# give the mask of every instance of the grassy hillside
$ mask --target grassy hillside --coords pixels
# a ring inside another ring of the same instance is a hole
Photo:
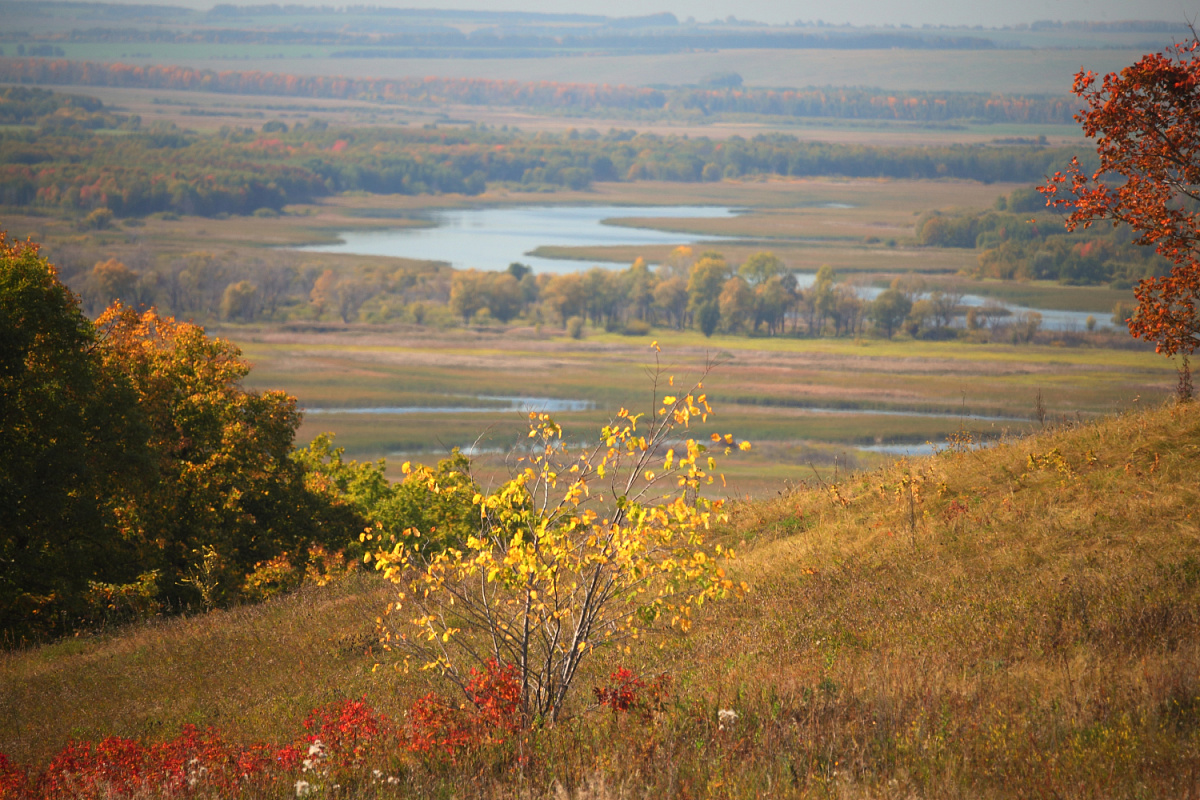
[[[746,600],[712,606],[690,635],[648,643],[625,658],[627,667],[670,674],[672,691],[644,714],[593,712],[524,736],[512,747],[453,759],[426,757],[402,761],[399,783],[355,789],[360,796],[527,797],[1195,797],[1200,787],[1200,407],[1194,404],[1131,413],[1095,423],[1058,428],[980,451],[965,443],[934,456],[784,492],[771,500],[738,505],[723,537],[739,549],[737,575],[753,586]],[[219,726],[228,739],[293,741],[308,710],[337,698],[361,698],[396,718],[431,687],[425,677],[370,670],[381,657],[372,647],[373,624],[388,592],[362,574],[325,588],[311,587],[264,605],[149,624],[0,655],[0,750],[16,761],[42,765],[72,737],[94,739],[112,733],[155,741],[174,736],[183,723]],[[581,680],[580,704],[617,664],[604,655]]]

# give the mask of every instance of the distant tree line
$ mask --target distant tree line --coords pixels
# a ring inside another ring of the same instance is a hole
[[[999,305],[969,310],[956,294],[929,289],[918,275],[902,278],[870,300],[858,286],[839,281],[831,265],[822,267],[806,288],[774,253],[760,252],[737,265],[715,250],[696,253],[689,246],[676,248],[656,267],[641,259],[624,269],[598,267],[568,274],[536,274],[526,265],[514,263],[505,271],[456,270],[434,264],[391,267],[373,264],[336,268],[316,259],[296,263],[295,257],[280,252],[248,262],[202,251],[168,259],[88,261],[88,253],[65,245],[55,252],[64,279],[80,293],[82,309],[95,315],[116,300],[141,308],[155,307],[194,319],[223,320],[235,323],[325,321],[372,324],[401,323],[428,327],[545,325],[579,338],[591,329],[641,336],[655,329],[694,329],[706,334],[813,337],[878,335],[890,338],[901,333],[916,338],[951,338],[977,331],[1012,338],[1011,323],[1018,322],[1029,332],[1028,320],[1015,320]]]
[[[81,106],[72,97],[12,86],[0,96],[0,109],[12,105],[11,117],[30,126],[0,131],[0,205],[94,212],[121,217],[163,212],[205,215],[277,212],[285,206],[348,190],[406,194],[445,193],[480,194],[492,183],[585,189],[594,181],[656,180],[694,182],[759,175],[975,179],[980,181],[1037,180],[1068,160],[1067,150],[1027,145],[985,146],[881,147],[806,142],[783,134],[716,140],[615,131],[533,135],[482,128],[374,128],[330,130],[320,121],[305,125],[270,121],[259,130],[226,128],[217,134],[198,134],[161,126],[143,129],[138,118],[112,114],[102,107]],[[122,128],[121,136],[106,132],[108,128]]]
[[[959,120],[998,122],[1071,124],[1079,103],[1068,96],[1018,95],[960,92],[901,92],[851,88],[812,88],[793,90],[730,88],[655,88],[572,83],[507,81],[472,78],[407,78],[389,79],[307,76],[249,71],[215,71],[164,65],[139,66],[40,58],[0,59],[0,82],[85,85],[368,100],[378,102],[508,106],[588,112],[611,110],[647,112],[677,116],[733,113],[775,116],[897,120],[932,123]]]

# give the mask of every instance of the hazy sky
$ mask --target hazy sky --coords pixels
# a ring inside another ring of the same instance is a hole
[[[828,22],[860,24],[942,24],[995,26],[1046,19],[1081,20],[1161,19],[1181,22],[1200,14],[1200,0],[1006,0],[983,2],[979,0],[842,0],[833,3],[816,0],[658,0],[610,0],[603,2],[592,0],[576,0],[568,3],[546,2],[542,8],[589,7],[606,14],[637,14],[662,7],[682,18],[689,16],[705,21],[730,15],[774,23],[790,21],[823,19]],[[512,7],[503,0],[485,0],[497,3],[496,7]]]
[[[826,0],[156,0],[165,4],[207,9],[221,1],[243,6],[272,2],[297,2],[304,5],[332,5],[357,4],[412,8],[422,8],[572,12],[613,16],[629,16],[671,11],[682,20],[690,16],[705,22],[734,15],[739,18],[774,23],[823,20],[830,23],[873,24],[934,24],[999,26],[1041,20],[1076,20],[1109,21],[1135,19],[1183,22],[1200,18],[1200,0],[1020,0],[839,0],[833,3]],[[155,0],[126,0],[130,2],[151,2]]]
[[[1129,19],[1184,21],[1200,16],[1200,0],[1006,0],[1002,2],[981,2],[977,0],[842,0],[832,3],[819,0],[566,0],[420,0],[418,7],[501,9],[507,10],[570,11],[618,16],[670,11],[682,19],[692,16],[701,21],[730,16],[773,23],[822,19],[831,23],[872,24],[942,24],[995,26],[1046,19],[1107,21]],[[384,0],[376,4],[401,5],[393,0]]]

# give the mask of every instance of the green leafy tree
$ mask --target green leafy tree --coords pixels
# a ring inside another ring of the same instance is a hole
[[[752,256],[738,268],[738,274],[752,286],[756,286],[773,277],[785,274],[787,270],[783,262],[773,252],[760,252]]]
[[[471,320],[480,309],[487,307],[489,276],[485,273],[476,270],[456,271],[451,282],[449,303],[452,311],[463,319],[463,325],[469,324]]]
[[[869,306],[868,315],[877,328],[883,332],[888,339],[892,338],[912,309],[914,302],[899,289],[894,286],[881,293]]]
[[[722,325],[725,330],[733,332],[741,330],[749,322],[753,321],[755,310],[755,296],[753,291],[744,279],[740,276],[735,276],[728,279],[722,289],[719,299],[719,306]]]
[[[303,463],[290,457],[299,417],[295,399],[281,392],[248,392],[240,384],[249,369],[233,344],[206,336],[202,328],[116,304],[91,323],[34,244],[11,243],[0,233],[0,531],[0,628],[15,633],[53,633],[89,617],[93,597],[137,596],[145,609],[159,601],[219,603],[239,598],[246,576],[260,563],[286,556],[299,565],[312,544],[339,549],[367,525],[353,505],[309,486]]]
[[[17,632],[57,631],[85,612],[83,597],[91,580],[119,582],[135,579],[140,570],[139,553],[121,533],[129,527],[122,510],[129,493],[151,479],[152,465],[147,442],[150,431],[136,412],[137,396],[121,371],[94,357],[100,344],[93,325],[80,311],[77,298],[58,280],[55,268],[38,254],[37,244],[11,241],[0,231],[0,532],[0,628]]]
[[[655,308],[659,309],[677,329],[681,329],[685,322],[688,297],[686,281],[679,277],[669,277],[658,282],[653,291],[654,303]]]
[[[837,309],[837,296],[834,290],[835,282],[835,274],[832,267],[824,263],[817,271],[812,287],[808,290],[807,294],[811,315],[809,328],[812,335],[819,335],[825,326],[825,321],[834,315]]]
[[[725,260],[719,253],[706,252],[692,267],[687,287],[688,302],[687,309],[698,328],[707,336],[711,336],[716,330],[720,322],[720,294],[729,275],[729,267]]]
[[[343,448],[334,447],[331,433],[319,434],[308,446],[296,450],[293,458],[303,466],[308,487],[331,504],[351,514],[350,523],[360,530],[371,526],[376,541],[406,541],[409,547],[439,549],[449,546],[461,546],[478,523],[478,511],[472,501],[479,489],[470,472],[470,461],[456,449],[433,468],[406,462],[401,466],[406,478],[394,484],[385,477],[385,461],[365,462],[345,461]],[[407,529],[422,532],[421,540],[405,539]]]

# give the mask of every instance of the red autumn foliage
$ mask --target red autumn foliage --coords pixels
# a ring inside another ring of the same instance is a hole
[[[1157,53],[1151,53],[1120,72],[1105,75],[1097,86],[1098,75],[1084,70],[1075,76],[1073,92],[1088,104],[1076,117],[1087,136],[1096,138],[1100,167],[1090,176],[1083,172],[1077,159],[1066,172],[1056,172],[1041,189],[1051,207],[1069,209],[1068,231],[1103,220],[1130,225],[1138,235],[1136,243],[1152,247],[1175,264],[1169,275],[1142,280],[1134,292],[1140,304],[1128,323],[1132,335],[1154,342],[1159,353],[1189,355],[1200,343],[1200,321],[1196,306],[1200,291],[1200,183],[1200,41],[1195,38]]]
[[[621,666],[610,674],[608,685],[603,687],[593,687],[593,692],[599,705],[610,708],[614,714],[634,710],[644,717],[660,706],[670,688],[670,677],[666,674],[661,674],[648,684],[626,667]]]
[[[387,717],[375,711],[363,701],[346,700],[340,703],[334,703],[313,711],[306,719],[303,724],[307,733],[306,742],[310,744],[319,742],[327,749],[329,758],[333,765],[339,768],[350,768],[362,766],[375,751],[395,738],[395,727]]]
[[[470,740],[470,734],[459,709],[452,706],[435,693],[430,693],[415,700],[408,713],[408,726],[404,740],[405,747],[414,753],[423,754],[443,753],[452,756],[467,746]]]
[[[469,714],[462,708],[456,708],[434,693],[419,698],[410,709],[408,716],[409,723],[405,741],[406,748],[418,753],[443,753],[452,757],[463,750],[486,744],[499,744],[525,724],[521,714],[521,690],[516,667],[510,664],[501,666],[495,659],[490,659],[482,670],[473,668],[464,689],[474,708],[474,713]]]
[[[8,798],[19,798],[27,796],[28,784],[28,777],[26,771],[17,765],[13,764],[5,754],[0,753],[0,800],[8,800]]]
[[[495,730],[512,732],[521,727],[521,686],[516,666],[511,664],[499,665],[495,659],[490,659],[482,670],[471,668],[471,678],[466,685],[466,691],[476,710],[476,715],[482,724]]]
[[[185,725],[179,736],[166,742],[150,745],[116,736],[107,737],[99,743],[73,742],[60,751],[36,780],[16,785],[10,792],[7,781],[0,785],[0,798],[97,798],[128,797],[148,793],[168,797],[191,792],[199,787],[222,794],[233,793],[246,786],[269,782],[290,772],[291,768],[278,764],[275,749],[263,744],[255,744],[242,748],[225,743],[214,728],[202,730],[193,725]]]
[[[432,693],[415,701],[408,712],[406,731],[359,699],[335,702],[312,711],[303,723],[304,732],[294,743],[279,747],[263,743],[240,745],[225,742],[217,729],[185,725],[178,737],[154,745],[112,735],[97,743],[73,741],[60,750],[41,773],[28,771],[0,752],[0,800],[110,800],[114,798],[191,796],[224,797],[252,794],[291,795],[296,779],[332,780],[348,786],[372,772],[377,781],[404,751],[420,756],[445,754],[453,759],[463,752],[503,742],[523,725],[515,667],[490,662],[481,670],[474,670],[465,689],[474,706],[454,707]]]

